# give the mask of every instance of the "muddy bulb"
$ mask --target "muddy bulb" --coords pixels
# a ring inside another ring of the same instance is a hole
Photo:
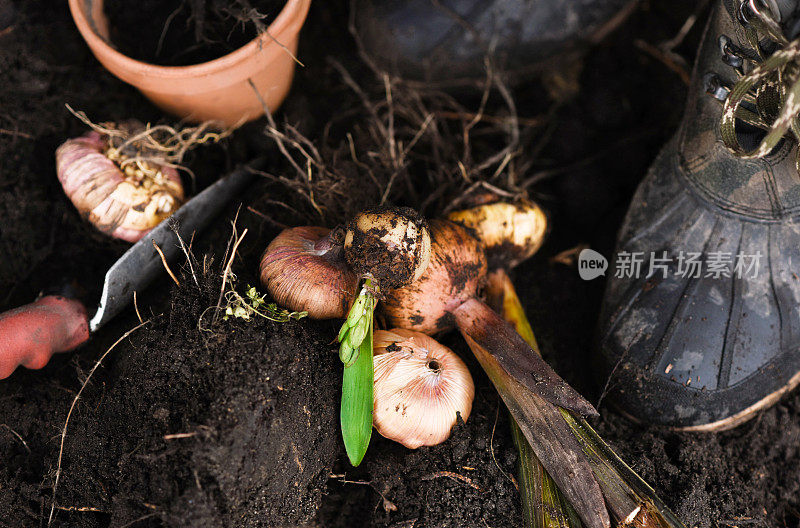
[[[517,203],[498,202],[453,212],[447,216],[450,220],[474,230],[479,239],[483,242],[492,264],[507,266],[513,266],[533,255],[542,245],[547,227],[547,219],[542,209],[531,201],[521,201]]]
[[[472,378],[465,364],[456,354],[427,335],[403,329],[394,329],[389,331],[379,330],[374,333],[374,426],[381,435],[412,449],[439,444],[448,438],[459,413],[465,422],[470,413],[474,396],[474,386]]]
[[[95,130],[82,136],[67,141],[56,150],[56,165],[58,178],[65,192],[80,213],[102,232],[134,243],[179,208],[185,198],[179,175],[174,168],[141,162],[126,163],[130,159],[109,146],[108,138]]]
[[[467,300],[475,296],[478,289],[484,281],[487,273],[487,263],[483,247],[476,237],[464,227],[444,219],[434,219],[429,222],[432,241],[430,261],[425,271],[419,279],[405,286],[388,291],[380,306],[389,326],[394,326],[431,334],[452,328],[455,324],[451,312]]]
[[[339,229],[335,232],[323,227],[307,226],[286,229],[271,242],[262,257],[260,267],[261,281],[278,304],[293,311],[306,311],[310,317],[318,319],[344,318],[356,296],[358,282],[355,274],[349,270],[344,260]]]
[[[382,289],[396,287],[413,281],[420,277],[426,268],[430,259],[431,239],[426,220],[412,209],[395,207],[377,207],[360,213],[349,224],[344,243],[346,260],[355,273],[361,276],[370,275],[375,278]]]

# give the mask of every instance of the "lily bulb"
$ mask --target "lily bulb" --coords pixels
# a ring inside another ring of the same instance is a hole
[[[278,304],[293,311],[307,311],[310,318],[319,319],[344,318],[356,297],[358,284],[357,277],[348,268],[342,254],[341,231],[315,226],[305,226],[285,229],[270,243],[262,257],[260,265],[260,279]]]
[[[474,384],[468,369],[462,360],[451,350],[425,334],[403,329],[374,331],[374,426],[381,435],[412,449],[439,444],[448,438],[459,414],[465,422],[471,411],[474,394]]]
[[[418,280],[399,288],[385,292],[385,299],[381,306],[388,325],[432,334],[452,328],[456,324],[451,312],[474,296],[485,280],[487,269],[487,261],[482,244],[468,229],[448,220],[433,219],[429,222],[432,241],[430,261],[425,271]]]
[[[381,206],[370,209],[360,213],[349,223],[344,242],[345,257],[351,269],[359,276],[373,276],[381,288],[394,288],[417,280],[427,268],[431,253],[431,237],[426,220],[417,212],[410,208]]]
[[[80,213],[99,230],[111,236],[131,242],[136,242],[179,208],[184,199],[183,185],[176,169],[133,159],[114,147],[107,136],[96,131],[92,131],[80,137],[68,140],[56,150],[56,165],[58,178],[65,192]]]
[[[477,236],[483,243],[490,260],[499,267],[512,267],[533,255],[541,246],[544,240],[547,228],[547,219],[543,210],[533,202],[524,200],[516,203],[496,202],[450,213],[448,219],[473,230]]]

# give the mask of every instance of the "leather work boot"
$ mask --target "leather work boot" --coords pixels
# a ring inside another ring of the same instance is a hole
[[[797,161],[797,143],[800,84],[795,85],[800,67],[800,20],[795,0],[723,0],[715,8],[700,47],[684,117],[676,136],[665,146],[636,192],[620,233],[601,312],[599,344],[612,405],[635,420],[695,431],[723,430],[739,424],[775,402],[800,382],[800,178]]]
[[[547,59],[598,41],[621,22],[634,6],[636,0],[355,0],[353,4],[356,30],[367,53],[385,69],[395,69],[408,79],[449,80],[464,78],[481,78],[485,76],[484,57],[490,53],[496,65],[511,70],[536,70]]]

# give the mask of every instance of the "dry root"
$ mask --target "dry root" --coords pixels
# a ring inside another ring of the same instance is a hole
[[[367,205],[394,203],[410,206],[429,214],[438,214],[461,205],[475,195],[487,192],[512,199],[525,194],[524,179],[532,160],[521,150],[525,135],[544,124],[543,118],[518,118],[515,102],[501,75],[494,72],[488,60],[484,82],[461,87],[472,97],[474,105],[468,109],[447,93],[421,83],[407,81],[379,69],[364,55],[363,60],[374,76],[374,82],[359,83],[343,65],[331,59],[329,65],[354,98],[354,104],[340,104],[343,110],[326,124],[318,139],[313,140],[288,121],[278,125],[265,106],[268,122],[264,132],[274,142],[288,164],[285,171],[261,174],[279,185],[290,189],[298,200],[290,205],[301,219],[331,224],[343,221]]]
[[[143,125],[134,121],[127,121],[119,124],[108,122],[97,124],[91,121],[83,111],[76,111],[66,104],[69,111],[92,129],[108,137],[109,145],[106,155],[119,164],[122,169],[126,170],[130,167],[137,171],[153,176],[160,166],[165,166],[191,173],[188,168],[181,164],[186,154],[194,147],[207,143],[215,143],[231,135],[234,128],[222,129],[216,122],[208,121],[195,126],[177,128],[167,125]]]

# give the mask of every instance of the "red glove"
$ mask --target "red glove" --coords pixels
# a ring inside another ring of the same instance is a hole
[[[87,310],[79,301],[59,296],[45,296],[30,304],[0,314],[0,380],[10,376],[19,365],[35,370],[45,366],[54,353],[69,351],[86,341],[89,337]]]

